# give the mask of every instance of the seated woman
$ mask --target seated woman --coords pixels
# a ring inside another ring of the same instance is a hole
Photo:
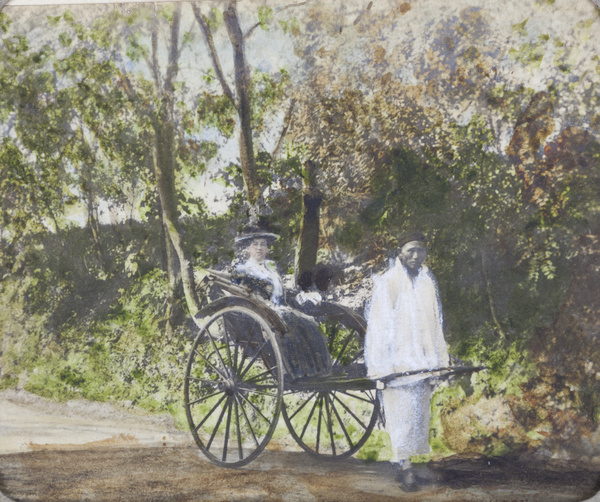
[[[327,342],[314,319],[290,308],[285,305],[285,294],[282,281],[275,263],[267,258],[270,251],[270,245],[278,239],[278,235],[253,227],[247,227],[244,232],[236,238],[236,247],[241,254],[239,262],[234,266],[231,276],[233,282],[250,287],[254,293],[273,304],[273,309],[282,317],[289,329],[280,339],[283,352],[284,363],[287,372],[292,379],[327,374],[331,373],[331,361],[327,346]]]

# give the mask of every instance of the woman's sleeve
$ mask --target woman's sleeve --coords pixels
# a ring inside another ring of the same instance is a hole
[[[265,299],[270,299],[273,291],[273,285],[268,280],[259,278],[248,273],[243,266],[243,264],[237,264],[231,272],[231,280],[234,284],[238,284],[249,288],[254,292],[258,294]]]

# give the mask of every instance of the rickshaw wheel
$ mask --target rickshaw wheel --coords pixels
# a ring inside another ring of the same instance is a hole
[[[284,383],[281,353],[274,333],[268,323],[253,309],[241,306],[226,306],[210,316],[196,338],[189,357],[184,385],[184,401],[188,422],[195,441],[203,453],[217,466],[240,467],[250,462],[262,452],[272,437],[280,415]]]
[[[364,380],[366,369],[364,362],[364,338],[366,330],[366,323],[362,317],[343,307],[328,303],[315,318],[320,324],[320,329],[327,339],[329,352],[332,358],[332,375],[321,382],[315,380],[312,389],[309,381],[302,385],[302,390],[294,392],[294,385],[290,386],[292,390],[284,395],[282,414],[291,435],[302,448],[309,453],[323,459],[338,459],[347,457],[358,451],[368,439],[375,425],[379,412],[379,404],[375,389],[366,389],[360,385],[353,387],[349,380],[356,378]]]

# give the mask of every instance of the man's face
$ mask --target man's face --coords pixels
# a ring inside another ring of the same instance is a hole
[[[266,239],[261,239],[259,238],[252,241],[249,247],[249,253],[251,258],[260,263],[264,261],[269,253],[269,245]]]
[[[405,244],[402,248],[399,255],[402,262],[408,268],[416,271],[421,267],[427,256],[427,249],[424,243],[417,241],[412,241]]]

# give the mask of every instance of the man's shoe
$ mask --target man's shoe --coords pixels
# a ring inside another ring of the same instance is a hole
[[[419,484],[416,477],[414,472],[414,468],[410,468],[399,471],[396,479],[400,484],[401,489],[406,492],[414,492],[419,490]]]
[[[434,485],[442,481],[442,475],[436,472],[425,466],[421,467],[417,467],[413,468],[416,483],[422,485]]]

